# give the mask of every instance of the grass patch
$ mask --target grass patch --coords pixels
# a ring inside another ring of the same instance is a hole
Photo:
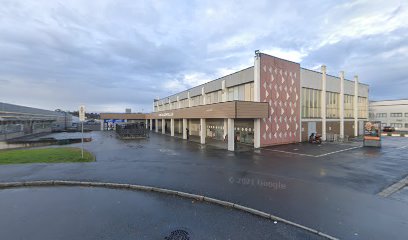
[[[81,148],[44,148],[42,149],[30,149],[8,150],[4,150],[0,151],[0,164],[10,164],[33,163],[54,163],[77,162],[88,162],[95,161],[95,157],[88,151],[84,150],[84,159],[81,158]]]

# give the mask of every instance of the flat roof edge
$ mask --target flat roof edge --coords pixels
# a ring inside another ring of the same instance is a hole
[[[301,69],[317,73],[322,74],[321,72],[315,70],[309,69],[302,67],[301,68]],[[328,76],[334,77],[335,78],[340,79],[339,77],[329,74],[325,74]],[[370,85],[362,82],[360,82],[358,83],[364,85],[368,86]],[[347,79],[346,78],[343,80],[347,81],[354,82],[353,80]]]
[[[254,66],[250,66],[246,68],[245,68],[229,74],[225,75],[209,81],[193,87],[187,89],[182,91],[165,97],[158,99],[154,99],[154,102],[164,100],[164,99],[172,97],[184,92],[185,92],[197,87],[202,86],[208,83],[219,80],[222,78],[224,78],[243,71],[247,70],[251,68],[254,68]]]

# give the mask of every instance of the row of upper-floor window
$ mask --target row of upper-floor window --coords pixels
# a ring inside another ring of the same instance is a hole
[[[402,116],[408,117],[408,111],[407,114],[406,112],[404,116],[403,113],[390,113],[390,117],[404,117]],[[388,114],[386,113],[376,113],[375,116],[377,118],[387,118],[388,116]]]
[[[244,101],[254,101],[254,83],[248,83],[228,88],[223,94],[223,90],[216,91],[203,95],[199,95],[191,98],[155,106],[153,111],[162,111],[181,108],[198,106],[200,105],[217,103],[227,101],[239,100]],[[307,118],[321,118],[321,97],[322,91],[320,90],[306,88],[302,88],[302,117]],[[326,92],[326,118],[339,118],[340,114],[339,113],[340,93]],[[354,102],[354,96],[345,94],[344,97],[344,118],[353,118],[354,116],[353,108]],[[367,118],[368,112],[368,101],[366,97],[358,97],[358,118]]]
[[[302,88],[301,109],[302,118],[321,118],[322,114],[321,112],[322,108],[321,105],[322,91],[320,90],[306,88]],[[340,118],[340,94],[332,92],[326,92],[326,118]],[[354,96],[345,94],[344,97],[344,101],[343,105],[344,109],[344,118],[354,118]],[[368,114],[368,100],[366,97],[362,97],[358,96],[358,106],[357,110],[358,118],[367,118]]]
[[[225,91],[220,90],[204,94],[181,100],[163,104],[163,105],[154,106],[154,111],[162,111],[181,108],[198,106],[200,105],[217,103],[221,102],[238,100],[243,101],[254,101],[254,83],[247,83],[245,84],[239,85],[227,88]]]

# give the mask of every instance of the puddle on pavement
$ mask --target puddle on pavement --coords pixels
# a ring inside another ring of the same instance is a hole
[[[159,149],[159,151],[168,155],[170,155],[174,156],[179,155],[177,152],[171,149]]]

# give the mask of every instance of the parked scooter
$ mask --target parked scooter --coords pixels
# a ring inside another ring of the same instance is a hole
[[[309,143],[314,143],[321,144],[322,142],[321,135],[313,133],[312,133],[309,138]]]

